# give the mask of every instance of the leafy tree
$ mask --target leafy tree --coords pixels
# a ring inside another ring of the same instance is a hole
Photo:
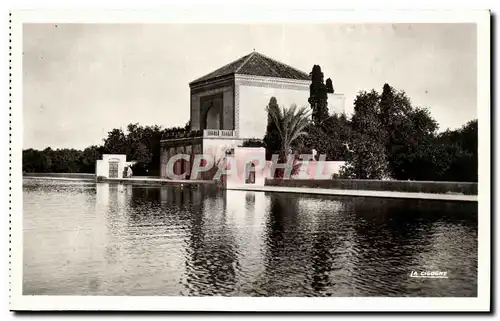
[[[144,175],[144,174],[148,173],[148,170],[150,166],[152,154],[149,151],[149,150],[144,143],[139,143],[137,147],[135,148],[132,159],[137,162],[134,166],[135,171],[134,172],[138,174],[137,171],[138,170],[141,172],[139,173]]]
[[[127,154],[128,149],[128,143],[127,138],[125,134],[122,129],[114,129],[108,132],[108,136],[104,139],[104,146],[103,146],[105,154]]]
[[[28,149],[23,151],[23,172],[49,172],[51,168],[52,163],[50,158],[43,151],[39,151],[32,149]]]
[[[352,118],[352,127],[355,132],[368,136],[377,141],[383,141],[385,134],[378,115],[379,109],[380,96],[374,89],[370,92],[361,91],[354,100],[354,114]]]
[[[379,138],[385,143],[391,176],[397,179],[419,179],[428,178],[430,172],[440,172],[444,170],[436,163],[432,160],[439,151],[436,146],[432,146],[432,142],[438,128],[437,123],[431,116],[428,110],[424,108],[416,108],[412,107],[410,100],[403,91],[398,91],[386,83],[383,87],[379,105],[379,119],[384,132]]]
[[[437,124],[426,109],[412,107],[410,101],[404,92],[396,90],[386,83],[380,96],[374,89],[370,92],[360,92],[354,102],[354,114],[352,120],[352,129],[362,136],[353,136],[373,143],[372,148],[369,155],[380,155],[380,149],[382,145],[385,157],[367,157],[372,161],[385,161],[379,168],[387,172],[371,176],[383,177],[388,175],[397,179],[419,179],[425,173],[437,171],[436,164],[431,163],[430,158],[434,157],[440,151],[432,146],[432,139],[437,129]],[[366,160],[362,160],[358,157],[354,157],[350,161],[362,162],[366,167]],[[351,167],[355,168],[360,164],[351,164]],[[375,163],[368,168],[376,168]]]
[[[390,169],[393,177],[397,179],[409,179],[416,180],[439,179],[437,173],[445,171],[446,163],[435,158],[442,153],[442,149],[435,144],[435,140],[437,128],[437,123],[430,115],[428,109],[418,108],[412,108],[401,115],[399,123],[389,128],[388,135],[387,151],[390,164]],[[435,173],[435,175],[430,175],[430,173]]]
[[[401,180],[438,180],[471,181],[477,180],[477,121],[472,121],[459,130],[437,134],[438,126],[437,122],[432,118],[428,109],[411,106],[410,100],[403,91],[398,91],[388,84],[384,84],[381,95],[374,90],[370,92],[360,92],[354,102],[354,114],[351,121],[353,133],[349,142],[353,151],[348,159],[348,163],[344,171],[344,175],[357,178],[382,177],[388,176]],[[373,169],[377,169],[381,173],[375,173]]]
[[[346,154],[344,143],[350,139],[351,135],[351,125],[345,114],[333,114],[322,123],[318,125],[312,124],[309,125],[306,130],[309,135],[299,138],[297,144],[299,153],[304,154],[311,153],[312,149],[315,149],[320,155],[326,155],[326,161],[334,161],[345,160]]]
[[[352,134],[351,122],[347,118],[346,114],[332,114],[322,125],[322,129],[327,140],[328,144],[323,143],[325,142],[317,142],[326,145],[324,151],[320,148],[316,148],[319,152],[327,154],[327,160],[333,160],[337,161],[346,159],[346,152],[345,143],[350,141]]]
[[[133,124],[129,124],[127,127],[127,133],[125,136],[127,143],[127,149],[126,153],[128,159],[136,161],[135,165],[133,167],[134,173],[138,175],[144,175],[147,173],[149,165],[151,164],[151,159],[152,155],[149,149],[150,142],[149,141],[149,136],[151,136],[151,130],[149,127],[145,127],[141,126],[137,123]]]
[[[359,93],[354,102],[354,114],[352,118],[352,127],[353,133],[350,139],[346,139],[345,143],[347,162],[346,166],[342,170],[342,176],[361,179],[378,179],[387,177],[388,165],[386,150],[384,143],[385,133],[379,117],[379,109],[380,95],[373,90],[370,92],[363,91]]]
[[[477,120],[473,120],[462,126],[462,128],[452,131],[448,130],[440,134],[436,140],[440,146],[444,146],[446,150],[446,157],[452,160],[443,176],[443,180],[455,180],[477,182],[478,180],[478,124]]]
[[[73,173],[80,172],[81,151],[73,149],[58,149],[56,150],[50,150],[46,152],[48,156],[51,160],[51,165],[50,172],[62,173],[66,172],[69,173]]]
[[[457,145],[461,149],[467,152],[472,153],[477,152],[478,148],[478,123],[477,119],[470,121],[459,129],[453,131],[447,130],[439,135],[440,142],[450,145]]]
[[[296,139],[295,148],[299,154],[310,154],[313,148],[320,154],[325,154],[329,147],[331,142],[331,138],[327,137],[325,133],[320,126],[317,126],[311,123],[304,130],[308,133]]]
[[[415,146],[407,145],[391,156],[390,164],[393,170],[394,178],[408,180],[442,180],[450,165],[453,160],[449,156],[448,149],[445,145],[437,143],[435,137],[430,136]]]
[[[96,168],[95,167],[96,165],[96,161],[102,157],[102,147],[93,145],[93,146],[88,147],[83,150],[81,160],[80,171],[84,173],[95,173]]]
[[[348,144],[347,160],[346,165],[341,168],[340,176],[346,178],[369,179],[380,179],[387,178],[388,167],[387,157],[385,151],[385,146],[380,142],[365,134],[355,133],[352,138],[350,144]]]

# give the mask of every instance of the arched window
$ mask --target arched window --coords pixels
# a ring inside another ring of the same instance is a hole
[[[205,121],[206,127],[205,129],[221,129],[220,119],[221,117],[220,112],[220,108],[219,104],[215,104],[212,102],[209,108],[208,108]]]
[[[223,106],[224,96],[223,92],[209,95],[204,95],[199,98],[199,109],[200,129],[216,129],[218,130],[223,129]]]

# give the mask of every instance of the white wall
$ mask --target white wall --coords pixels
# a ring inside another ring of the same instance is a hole
[[[238,147],[234,149],[234,154],[226,157],[226,159],[230,158],[233,160],[227,162],[232,166],[237,166],[230,169],[225,181],[225,187],[228,189],[235,189],[240,188],[246,185],[251,186],[264,186],[266,175],[265,148],[261,147],[260,148],[254,147]],[[255,183],[251,184],[246,184],[246,179],[248,174],[246,170],[248,162],[252,162],[255,166]]]
[[[309,90],[299,90],[285,89],[251,86],[245,86],[241,85],[239,89],[239,137],[244,138],[257,138],[262,139],[265,134],[267,123],[267,116],[266,107],[269,103],[271,97],[276,97],[278,105],[288,107],[294,103],[299,107],[308,106]]]
[[[208,138],[203,140],[203,154],[214,156],[216,162],[217,161],[223,159],[225,156],[225,150],[228,148],[233,148],[243,143],[244,140],[238,139],[226,139]]]
[[[102,176],[103,177],[108,177],[109,170],[108,163],[103,161],[104,160],[97,160],[96,163],[96,177]]]

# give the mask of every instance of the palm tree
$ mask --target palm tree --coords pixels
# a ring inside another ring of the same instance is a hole
[[[266,108],[273,121],[276,125],[280,135],[281,140],[282,154],[287,155],[294,141],[301,136],[307,135],[306,128],[310,122],[310,113],[307,106],[297,109],[297,105],[292,104],[290,108],[281,107],[271,104]]]

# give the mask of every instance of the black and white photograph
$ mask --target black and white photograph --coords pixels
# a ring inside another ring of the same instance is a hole
[[[12,97],[11,244],[11,310],[116,310],[293,311],[308,310],[335,311],[488,311],[490,307],[490,77],[490,12],[407,12],[399,15],[353,12],[331,13],[331,18],[305,20],[306,12],[285,17],[262,13],[261,19],[194,21],[201,13],[176,17],[118,12],[110,16],[81,13],[11,12]]]

